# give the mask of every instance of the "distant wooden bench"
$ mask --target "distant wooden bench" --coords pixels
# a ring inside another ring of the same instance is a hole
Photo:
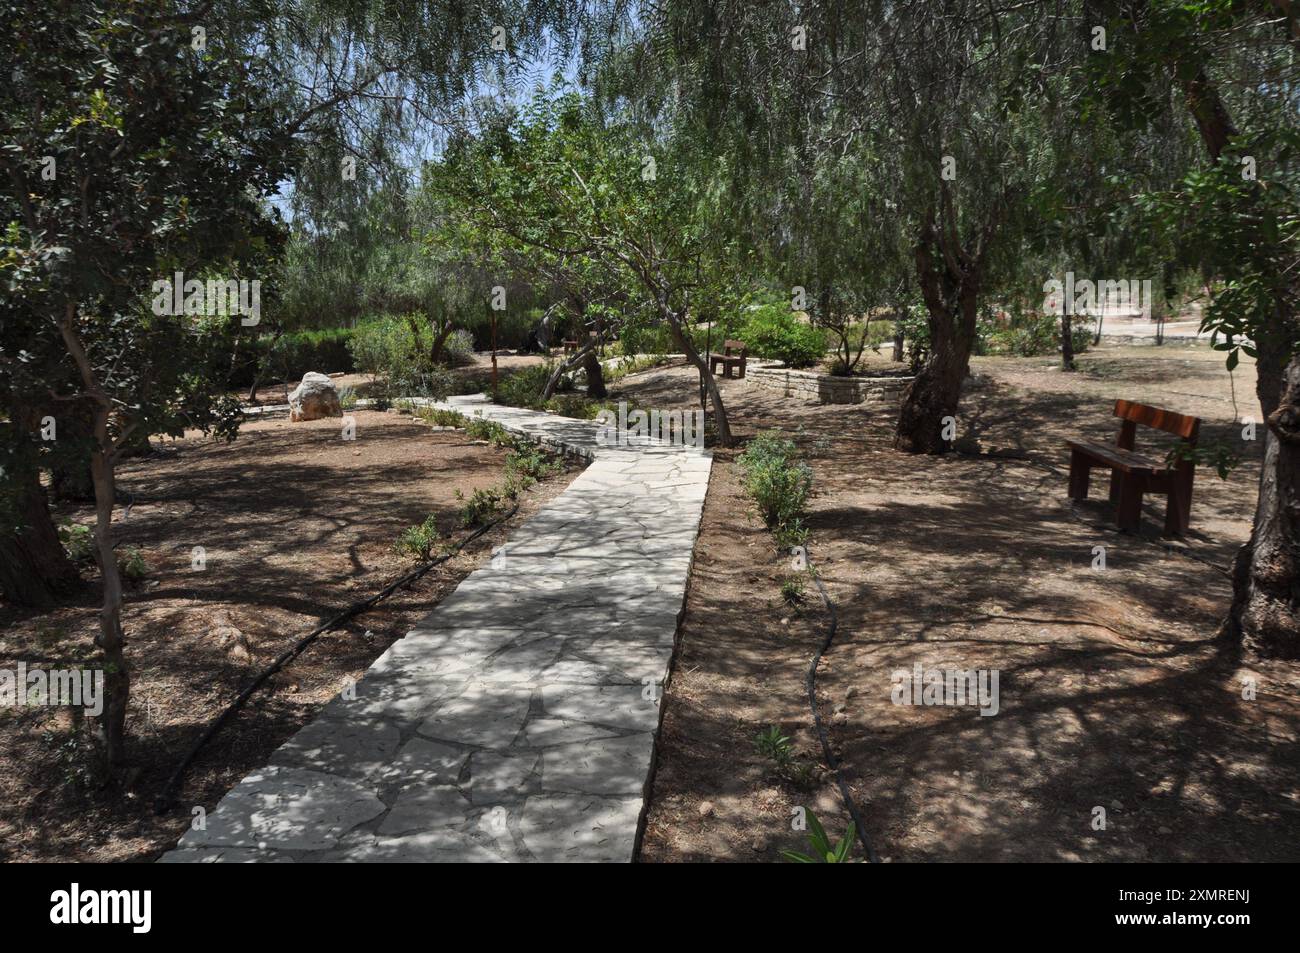
[[[1189,456],[1177,455],[1172,467],[1134,451],[1137,424],[1141,424],[1182,438],[1180,448],[1189,450],[1196,445],[1200,423],[1197,418],[1125,400],[1117,400],[1113,414],[1123,420],[1115,446],[1068,440],[1072,452],[1069,488],[1069,498],[1082,501],[1087,498],[1091,469],[1111,469],[1110,501],[1117,504],[1117,523],[1121,529],[1135,532],[1138,528],[1143,494],[1150,492],[1167,494],[1165,532],[1180,536],[1188,531],[1195,462]]]
[[[740,340],[725,340],[722,353],[709,352],[709,365],[711,374],[721,365],[724,377],[732,377],[731,372],[733,368],[738,370],[738,378],[744,379],[745,375],[747,346]]]
[[[578,341],[574,339],[565,339],[563,342],[563,350],[565,354],[576,352],[578,345]]]

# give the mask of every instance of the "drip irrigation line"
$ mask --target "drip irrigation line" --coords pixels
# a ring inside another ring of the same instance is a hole
[[[866,836],[864,823],[848,786],[842,774],[840,763],[832,751],[824,724],[821,718],[816,696],[816,676],[820,660],[833,642],[837,629],[837,611],[810,559],[807,567],[826,607],[830,614],[830,621],[823,641],[811,661],[806,678],[806,687],[809,703],[825,760],[834,774],[843,801],[852,819],[857,837],[871,863],[879,863],[879,859]]]
[[[494,520],[482,526],[438,557],[422,564],[391,583],[377,593],[342,610],[326,622],[318,626],[279,656],[248,685],[215,719],[191,748],[170,777],[154,804],[155,814],[165,814],[174,805],[177,792],[186,772],[198,754],[223,726],[269,678],[298,656],[321,635],[380,602],[398,589],[411,585],[436,566],[446,561],[489,530],[511,518],[518,510],[517,502],[510,510]]]

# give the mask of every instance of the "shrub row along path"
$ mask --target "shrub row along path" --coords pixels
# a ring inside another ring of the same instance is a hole
[[[304,861],[628,861],[633,858],[660,720],[660,698],[671,660],[711,467],[707,453],[659,444],[615,449],[597,445],[597,424],[496,405],[475,394],[434,405],[495,421],[509,430],[591,459],[589,466],[416,627],[375,662],[352,693],[346,692],[223,798],[200,829],[190,829],[163,862]]]

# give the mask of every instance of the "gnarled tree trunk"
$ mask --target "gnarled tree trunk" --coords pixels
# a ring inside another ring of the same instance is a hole
[[[1233,601],[1223,628],[1224,634],[1240,641],[1246,650],[1261,657],[1300,658],[1300,358],[1292,358],[1285,366],[1279,382],[1276,372],[1277,356],[1261,348],[1259,359],[1260,367],[1259,390],[1266,421],[1258,497],[1251,537],[1239,551],[1233,566]]]
[[[931,342],[929,355],[904,395],[895,437],[895,448],[906,452],[921,453],[944,453],[952,447],[943,437],[944,417],[956,417],[963,383],[968,373],[970,355],[976,336],[977,305],[982,259],[982,252],[970,257],[961,249],[942,250],[941,238],[931,224],[926,226],[916,247],[916,267],[927,311]],[[945,260],[936,269],[936,248]]]
[[[78,573],[62,546],[48,508],[46,496],[36,468],[23,468],[11,473],[12,518],[0,534],[0,591],[8,601],[22,606],[49,607],[79,583]]]

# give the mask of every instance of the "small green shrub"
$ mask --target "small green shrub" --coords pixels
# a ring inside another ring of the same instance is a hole
[[[421,561],[429,561],[434,548],[439,542],[441,537],[437,529],[435,516],[430,515],[421,523],[406,528],[399,535],[394,545],[395,550],[400,554],[410,556]]]
[[[778,767],[782,767],[792,759],[792,741],[788,736],[784,736],[778,726],[772,725],[764,732],[759,734],[756,740],[756,747],[759,753],[770,760]]]
[[[827,347],[824,331],[808,324],[792,311],[788,304],[773,301],[750,305],[745,323],[739,334],[752,355],[777,359],[795,368],[809,367],[820,361]]]
[[[355,408],[358,402],[358,398],[354,388],[346,385],[339,390],[339,401],[341,409],[348,410]]]
[[[543,480],[563,470],[563,465],[552,459],[550,455],[533,446],[521,445],[508,452],[506,462],[507,473],[514,475],[522,481],[528,481],[527,485]]]
[[[812,471],[805,463],[797,460],[797,451],[793,442],[784,437],[777,431],[767,431],[756,436],[737,460],[745,473],[744,482],[747,491],[757,504],[762,517],[769,528],[790,530],[799,525],[811,491]],[[781,545],[788,545],[788,541],[782,540]]]
[[[61,542],[70,560],[75,563],[81,563],[93,561],[95,545],[92,529],[88,526],[65,521],[58,527],[58,534]]]
[[[140,550],[132,545],[124,548],[116,554],[119,571],[123,577],[133,584],[138,584],[144,580],[148,572],[148,566]]]
[[[464,429],[468,423],[468,419],[463,415],[457,412],[448,410],[428,407],[424,407],[412,410],[416,416],[428,422],[438,426],[449,426]],[[414,407],[408,403],[407,406]]]
[[[550,362],[524,367],[500,379],[494,397],[496,402],[506,405],[538,410],[543,409],[545,403],[541,398],[545,386],[554,370],[554,365]],[[562,377],[557,387],[557,393],[572,389],[572,381],[566,377]]]
[[[464,503],[458,512],[459,524],[463,529],[483,525],[504,508],[504,503],[516,496],[519,488],[507,481],[500,486],[474,490],[467,501],[460,490],[456,490],[456,498]]]
[[[814,765],[794,759],[792,742],[789,737],[782,734],[778,726],[773,725],[766,731],[759,734],[756,740],[756,747],[759,753],[771,761],[777,774],[799,787],[809,787],[814,780]]]
[[[782,854],[787,860],[797,863],[848,863],[856,832],[856,826],[851,822],[843,837],[833,846],[822,825],[812,810],[804,808],[808,824],[808,837],[813,854],[809,855],[790,850],[782,850]]]
[[[450,334],[444,343],[443,355],[449,364],[454,366],[465,365],[473,362],[475,350],[475,343],[473,333],[463,329],[457,329]]]
[[[783,602],[790,605],[796,605],[804,602],[805,586],[803,578],[797,575],[787,577],[781,584],[781,594]]]

